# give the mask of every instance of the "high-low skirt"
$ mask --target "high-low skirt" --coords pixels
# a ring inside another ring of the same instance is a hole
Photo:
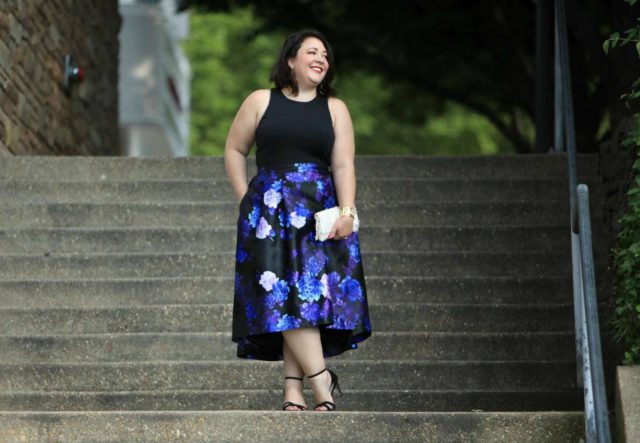
[[[330,168],[314,163],[289,163],[275,166],[259,167],[239,205],[237,233],[232,331],[232,341],[237,343],[237,358],[274,361],[283,359],[283,330],[319,326],[324,357],[335,356],[354,348],[371,335],[371,330],[363,266],[357,231],[342,239],[315,240],[315,212],[338,205],[338,201]]]

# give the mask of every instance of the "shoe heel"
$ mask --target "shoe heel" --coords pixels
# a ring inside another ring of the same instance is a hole
[[[326,368],[320,371],[315,374],[308,376],[309,379],[313,378],[326,371],[328,371],[330,375],[331,379],[330,390],[331,395],[333,396],[333,390],[337,387],[342,397],[342,392],[339,386],[338,381],[338,377],[332,370],[325,367]],[[314,405],[314,410],[317,410],[318,407],[323,406],[327,408],[326,411],[334,411],[336,408],[335,403],[329,401],[325,401],[318,404]]]
[[[338,382],[338,375],[334,373],[331,369],[328,369],[329,372],[331,376],[332,381],[331,392],[332,397],[333,395],[333,390],[337,388],[337,389],[340,394],[341,397],[343,394]]]

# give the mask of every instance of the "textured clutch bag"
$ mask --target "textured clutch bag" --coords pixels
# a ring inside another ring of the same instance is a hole
[[[338,206],[334,206],[334,207],[322,210],[315,213],[314,216],[316,224],[316,232],[315,239],[322,241],[326,240],[335,222],[340,216],[340,210]],[[353,224],[353,231],[357,233],[359,226],[359,219],[356,212]]]

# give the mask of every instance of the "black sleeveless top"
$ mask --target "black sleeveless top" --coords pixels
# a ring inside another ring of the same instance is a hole
[[[335,138],[327,97],[317,95],[313,100],[306,102],[299,102],[289,99],[277,88],[271,88],[269,104],[257,127],[255,136],[256,146],[256,163],[257,167],[266,166],[273,166],[286,163],[299,162],[309,162],[316,163],[329,167],[331,162],[331,154]]]

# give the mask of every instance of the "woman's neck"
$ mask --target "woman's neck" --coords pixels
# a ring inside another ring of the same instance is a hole
[[[316,97],[317,93],[317,91],[313,88],[309,88],[308,90],[304,90],[298,86],[298,94],[294,96],[292,93],[291,88],[287,86],[287,87],[283,88],[284,93],[288,96],[290,97],[294,97],[302,99],[312,99]]]

